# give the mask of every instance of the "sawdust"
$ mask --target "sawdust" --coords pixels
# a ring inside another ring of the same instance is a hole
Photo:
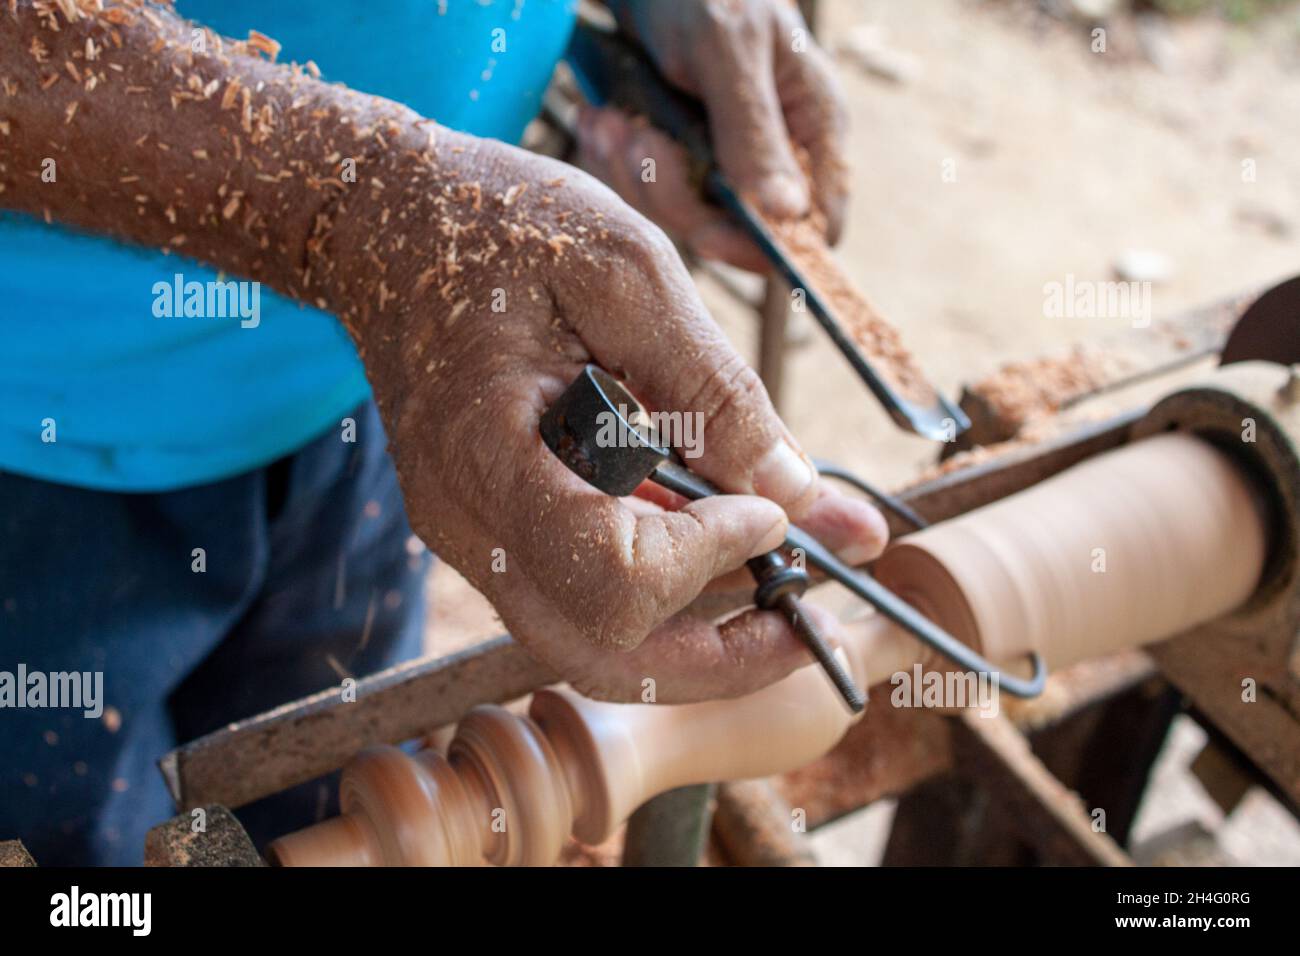
[[[1011,439],[978,446],[958,452],[943,460],[923,469],[906,484],[912,487],[946,475],[961,471],[991,462],[1020,450],[1038,445],[1064,430],[1067,424],[1056,418],[1048,416],[1029,422]],[[1088,417],[1081,417],[1079,421],[1086,421]]]
[[[1107,353],[1095,348],[1077,346],[1066,355],[1008,363],[992,375],[968,389],[969,394],[986,404],[995,419],[1014,432],[1030,421],[1052,415],[1072,399],[1092,392],[1117,379],[1127,365],[1113,352]]]
[[[937,396],[894,327],[887,322],[852,283],[834,257],[824,237],[821,217],[815,214],[798,220],[765,219],[765,225],[778,245],[828,307],[835,318],[885,381],[905,399],[923,405],[935,404]]]

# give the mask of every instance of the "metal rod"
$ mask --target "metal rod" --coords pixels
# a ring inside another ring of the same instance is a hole
[[[897,497],[882,491],[862,478],[835,464],[824,460],[818,459],[813,462],[820,475],[845,482],[872,498],[880,505],[914,526],[918,530],[928,527],[929,523],[913,509]]]
[[[803,608],[799,599],[792,594],[786,594],[777,599],[777,606],[785,616],[813,654],[842,697],[854,713],[860,713],[866,708],[867,698],[830,649],[829,644]]]
[[[789,550],[802,552],[808,562],[870,604],[892,621],[907,630],[923,642],[966,670],[996,676],[1000,689],[1017,697],[1030,698],[1040,695],[1046,682],[1047,667],[1040,655],[1032,653],[1033,675],[1027,680],[1003,672],[974,650],[956,639],[866,573],[847,566],[811,535],[792,524],[789,528],[784,545]],[[696,499],[719,493],[712,484],[671,459],[660,464],[651,475],[651,480],[687,498]]]

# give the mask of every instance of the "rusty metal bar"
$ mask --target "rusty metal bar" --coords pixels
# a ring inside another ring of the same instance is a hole
[[[819,760],[773,780],[777,791],[791,807],[805,811],[808,829],[814,829],[886,797],[897,796],[925,781],[950,770],[956,765],[951,729],[944,711],[883,706],[888,699],[887,686],[874,693],[866,715],[829,754]],[[1129,651],[1107,658],[1079,663],[1052,676],[1042,697],[1032,701],[1003,702],[1007,718],[1029,733],[1058,723],[1094,705],[1127,691],[1157,674],[1152,660],[1142,651]]]
[[[199,809],[181,814],[152,828],[146,836],[144,854],[145,866],[194,867],[263,867],[267,865],[256,849],[249,835],[230,811],[219,804],[203,807],[198,821],[194,816],[200,813]]]
[[[1286,646],[1298,637],[1294,633],[1262,634],[1245,641],[1237,630],[1216,622],[1149,649],[1166,678],[1190,698],[1199,712],[1258,767],[1279,790],[1285,804],[1300,808],[1300,685],[1286,668]]]
[[[553,672],[526,654],[511,638],[502,636],[448,657],[409,662],[357,681],[355,700],[345,701],[339,689],[330,689],[232,725],[169,752],[158,762],[179,810],[215,803],[234,808],[339,768],[366,745],[410,740],[460,719],[474,705],[509,701],[557,680]]]
[[[1244,310],[1264,289],[1256,289],[1222,298],[1214,302],[1151,324],[1104,337],[1083,347],[1088,355],[1108,358],[1091,376],[1082,377],[1076,389],[1059,391],[1033,408],[1019,410],[1017,418],[1008,418],[985,397],[990,386],[995,390],[1006,376],[1030,380],[1043,373],[1043,366],[1070,367],[1081,361],[1077,346],[1030,362],[1011,362],[981,381],[965,385],[959,403],[972,425],[960,438],[958,448],[992,444],[1014,438],[1024,423],[1052,414],[1059,408],[1067,408],[1091,396],[1113,391],[1168,373],[1219,352],[1232,326]]]
[[[896,495],[928,521],[937,522],[970,511],[1034,485],[1088,458],[1127,443],[1130,427],[1145,415],[1145,409],[1134,409],[1099,422],[1087,423],[1037,443],[1009,449],[994,459],[955,470],[915,485]],[[886,513],[892,535],[901,535],[914,529],[892,513]]]
[[[17,840],[0,841],[0,868],[15,867],[22,868],[33,867],[37,865],[21,841]]]

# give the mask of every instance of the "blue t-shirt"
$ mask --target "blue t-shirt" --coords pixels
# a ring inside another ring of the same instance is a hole
[[[84,235],[11,213],[0,213],[0,469],[72,485],[115,491],[161,491],[208,482],[256,468],[299,448],[343,418],[368,396],[368,385],[351,342],[333,317],[260,289],[260,319],[155,316],[156,284],[217,281],[217,274],[187,259]],[[282,43],[281,62],[314,60],[327,80],[396,100],[453,129],[514,142],[534,115],[573,25],[575,0],[178,0],[180,13],[227,36],[243,37],[253,28]]]

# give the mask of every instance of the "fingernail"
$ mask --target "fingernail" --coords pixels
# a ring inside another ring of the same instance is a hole
[[[788,530],[788,521],[783,512],[777,522],[770,527],[763,537],[755,546],[753,552],[754,556],[767,553],[778,548],[784,543]]]
[[[798,502],[809,490],[817,477],[810,463],[784,441],[780,441],[760,461],[754,471],[754,489],[757,494],[783,504]]]
[[[853,566],[864,564],[879,556],[880,550],[878,545],[859,542],[854,542],[837,551],[836,555],[843,563]]]
[[[758,198],[765,211],[770,215],[785,218],[790,218],[802,215],[807,211],[809,200],[806,184],[801,180],[785,174],[775,174],[765,179],[759,187]]]
[[[865,535],[851,542],[837,551],[837,556],[846,563],[852,565],[864,564],[878,557],[889,540],[889,528],[888,523],[881,512],[867,503],[854,500],[854,504],[859,510],[858,520],[868,529]]]

